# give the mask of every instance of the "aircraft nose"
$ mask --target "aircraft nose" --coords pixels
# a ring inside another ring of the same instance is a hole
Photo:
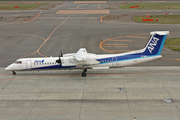
[[[11,70],[11,65],[10,65],[4,69],[7,70],[5,71]]]

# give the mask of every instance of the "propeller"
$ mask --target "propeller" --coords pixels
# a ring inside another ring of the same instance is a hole
[[[61,50],[61,55],[59,55],[59,59],[56,60],[56,62],[60,65],[61,65],[61,61],[60,57],[63,57],[62,51]]]
[[[61,57],[63,57],[62,50],[61,52]]]

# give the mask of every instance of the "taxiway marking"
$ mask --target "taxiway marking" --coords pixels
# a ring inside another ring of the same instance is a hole
[[[102,4],[99,4],[98,7],[98,9],[100,9],[100,5]]]
[[[42,47],[49,39],[56,30],[69,19],[70,16],[68,16],[65,20],[56,27],[46,39],[43,43],[38,49],[36,52],[42,56],[47,57],[47,56],[41,54],[39,51]]]
[[[24,23],[26,23],[30,22],[34,20],[41,15],[39,14],[32,19],[26,22]]]
[[[55,10],[61,7],[66,5],[66,3],[62,5],[51,10]]]
[[[79,7],[80,7],[84,4],[82,4],[78,6],[75,10],[79,9]]]

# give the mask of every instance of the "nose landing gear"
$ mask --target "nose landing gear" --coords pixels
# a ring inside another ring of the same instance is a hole
[[[14,71],[11,72],[13,73],[11,74],[16,75],[16,72]]]
[[[83,69],[82,76],[82,77],[86,77],[86,75],[87,69]]]

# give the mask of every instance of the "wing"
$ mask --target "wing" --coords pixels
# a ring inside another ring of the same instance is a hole
[[[75,57],[76,63],[78,65],[88,65],[99,64],[100,62],[95,59],[97,58],[96,54],[88,53],[87,52],[85,48],[80,48],[78,52],[76,53],[74,57]]]
[[[80,48],[79,50],[75,55],[75,59],[80,62],[83,61],[87,61],[88,57],[88,54],[85,48]]]

